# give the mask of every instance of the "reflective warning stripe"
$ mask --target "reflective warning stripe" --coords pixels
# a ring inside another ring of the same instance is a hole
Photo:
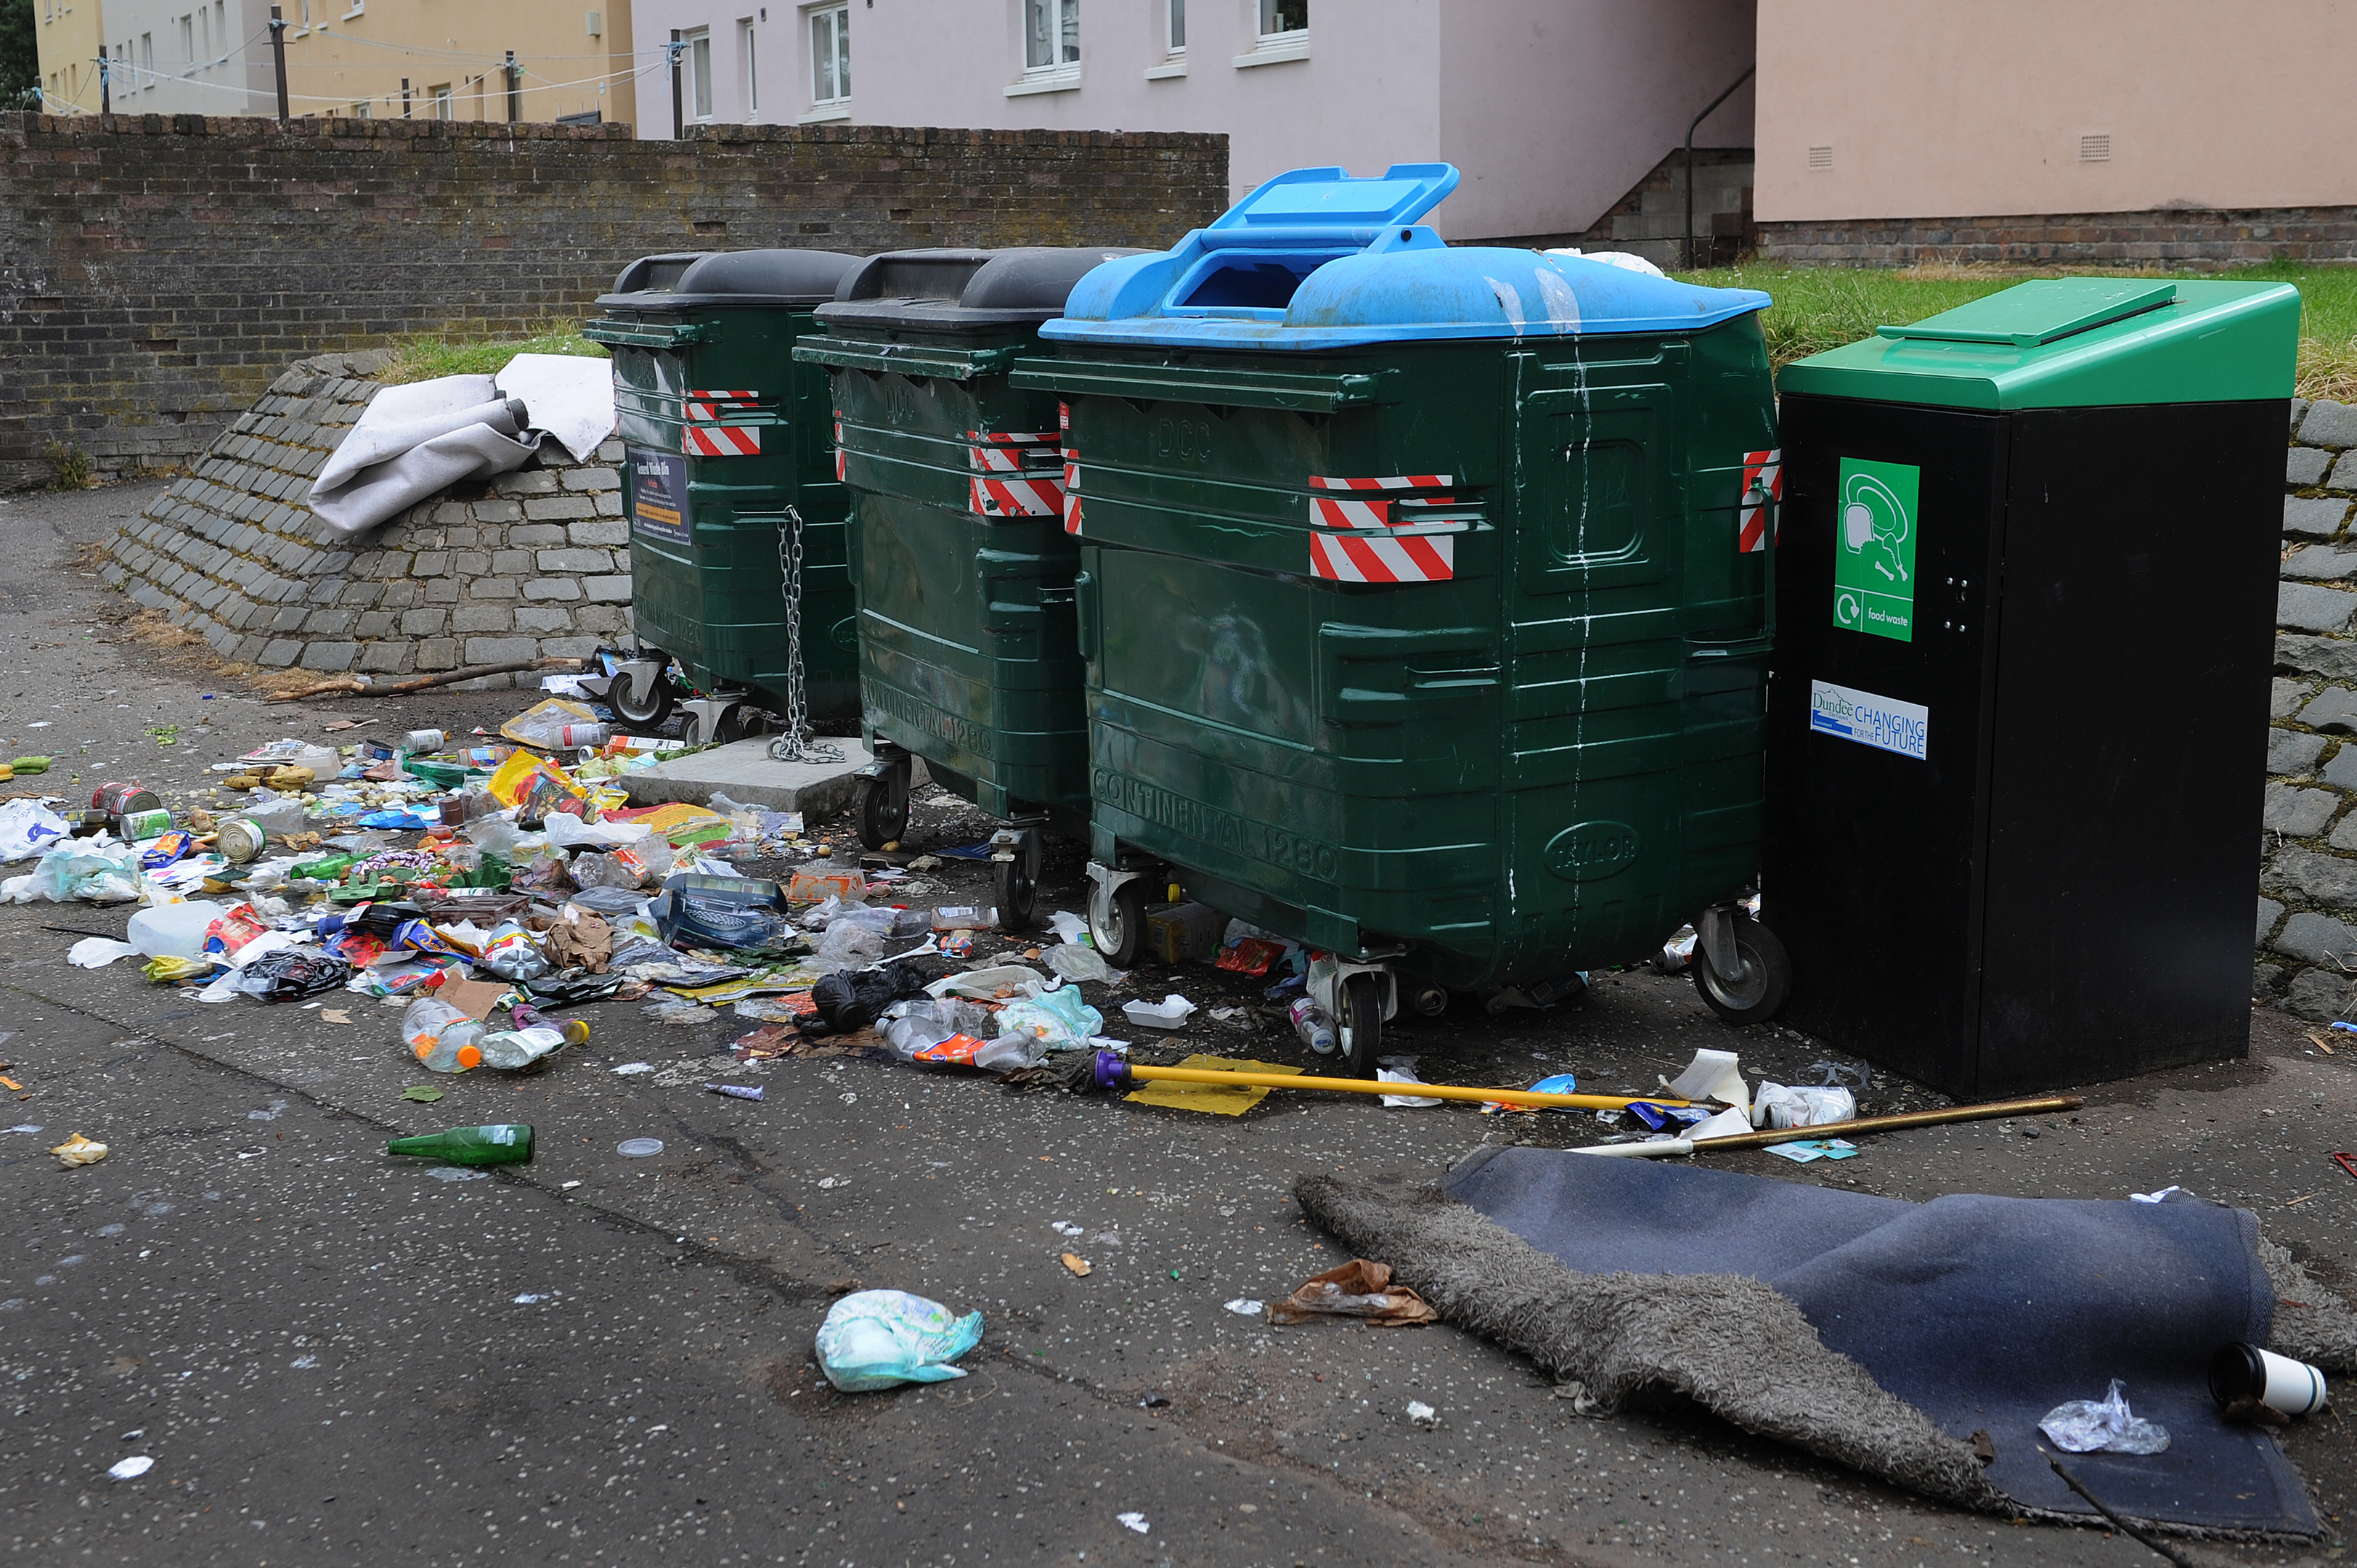
[[[1344,534],[1319,533],[1311,535],[1310,561],[1314,577],[1340,582],[1391,584],[1452,580],[1453,576],[1453,537],[1399,537],[1382,532],[1355,532]]]
[[[837,411],[833,428],[834,434],[835,478],[839,483],[846,482],[846,456],[843,443],[843,429],[840,413]]]
[[[979,515],[1003,517],[1061,517],[1064,508],[1063,484],[1056,478],[1007,478],[975,476],[970,482],[971,509]]]
[[[1363,491],[1388,491],[1448,488],[1456,481],[1448,475],[1423,475],[1361,478],[1310,476],[1306,482],[1313,489]]]
[[[1066,448],[1063,453],[1065,460],[1063,526],[1068,534],[1078,536],[1082,534],[1081,473],[1077,449]]]
[[[1738,504],[1738,553],[1763,553],[1776,543],[1781,493],[1781,448],[1745,453],[1742,493]]]
[[[760,427],[726,424],[722,421],[752,413],[760,398],[757,391],[697,389],[684,392],[682,451],[691,456],[756,456],[760,452]]]

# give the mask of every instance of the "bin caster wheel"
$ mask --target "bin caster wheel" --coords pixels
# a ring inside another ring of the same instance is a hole
[[[641,691],[639,687],[638,671],[626,667],[613,679],[607,700],[619,717],[638,730],[654,730],[666,722],[673,713],[675,700],[665,656],[650,650],[641,654],[642,660],[655,667]]]
[[[1701,999],[1716,1014],[1729,1024],[1745,1025],[1764,1021],[1779,1011],[1789,993],[1792,972],[1790,959],[1779,938],[1747,913],[1730,916],[1730,935],[1740,968],[1733,974],[1722,975],[1714,969],[1705,943],[1697,941],[1690,967]]]
[[[1446,1013],[1449,1001],[1448,992],[1439,985],[1427,984],[1414,988],[1409,994],[1409,1003],[1414,1011],[1425,1017],[1438,1017]]]
[[[1028,929],[1033,924],[1036,906],[1037,882],[1022,865],[1020,854],[1015,860],[998,862],[996,867],[996,897],[1000,931],[1012,934]]]
[[[872,851],[881,850],[885,844],[903,840],[907,831],[909,809],[906,794],[901,792],[896,805],[890,779],[879,778],[863,779],[858,815],[858,832],[863,847]]]
[[[769,731],[768,714],[748,703],[739,703],[723,714],[715,729],[716,737],[721,744],[728,744],[763,735]]]
[[[1368,1079],[1375,1077],[1383,1021],[1383,989],[1382,977],[1370,972],[1346,975],[1339,990],[1336,1031],[1339,1057],[1353,1076]]]
[[[1105,901],[1105,914],[1100,919],[1092,909],[1091,931],[1092,942],[1106,963],[1113,968],[1125,970],[1133,966],[1143,951],[1146,930],[1146,902],[1150,881],[1142,877],[1120,885]]]

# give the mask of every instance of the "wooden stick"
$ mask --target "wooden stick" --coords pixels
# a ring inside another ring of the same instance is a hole
[[[2103,1517],[2133,1539],[2180,1568],[2198,1568],[2190,1558],[2173,1549],[2114,1510],[2093,1496],[2070,1470],[2066,1469],[2052,1453],[2039,1444],[2039,1451],[2048,1458],[2050,1466],[2071,1490],[2086,1501]]]
[[[579,671],[587,668],[588,661],[578,658],[549,657],[468,668],[391,684],[374,684],[360,677],[341,676],[303,688],[274,694],[264,699],[268,703],[283,703],[331,694],[381,696],[404,694],[495,675],[528,671]]]
[[[1409,1096],[1553,1109],[1622,1110],[1637,1102],[1670,1107],[1687,1107],[1691,1101],[1662,1095],[1627,1096],[1542,1093],[1536,1091],[1264,1073],[1222,1071],[1217,1069],[1132,1066],[1126,1069],[1129,1079],[1144,1081],[1168,1081],[1220,1086],[1257,1087]]]
[[[1772,1129],[1696,1141],[1692,1146],[1696,1153],[1761,1147],[1785,1143],[2028,1114],[2039,1114],[2075,1110],[2083,1106],[2083,1099],[2074,1096],[2047,1096],[1854,1119],[1849,1121],[1786,1129]]]

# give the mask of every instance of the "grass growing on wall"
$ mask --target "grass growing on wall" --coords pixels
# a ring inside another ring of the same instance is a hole
[[[1695,283],[1760,289],[1775,298],[1762,323],[1774,365],[1868,337],[1878,326],[1907,324],[2011,286],[2027,278],[2066,275],[2068,268],[2011,269],[1930,265],[1900,270],[1742,265],[1674,274]],[[2287,282],[2299,288],[2305,304],[2298,377],[2298,396],[2357,402],[2357,267],[2272,263],[2218,273],[2172,274],[2159,270],[2139,275],[2174,275],[2247,282]]]
[[[456,339],[436,335],[417,335],[398,339],[392,347],[392,359],[376,377],[381,382],[398,385],[447,376],[495,374],[516,354],[526,353],[607,358],[606,349],[580,336],[573,324],[549,324],[533,336]]]

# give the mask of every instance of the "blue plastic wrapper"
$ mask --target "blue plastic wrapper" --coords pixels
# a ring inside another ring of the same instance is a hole
[[[825,1377],[842,1391],[871,1391],[907,1382],[936,1382],[964,1377],[965,1370],[949,1364],[974,1348],[983,1337],[984,1318],[978,1310],[961,1318],[942,1304],[895,1290],[868,1290],[847,1294],[834,1302],[815,1337],[815,1348]]]

